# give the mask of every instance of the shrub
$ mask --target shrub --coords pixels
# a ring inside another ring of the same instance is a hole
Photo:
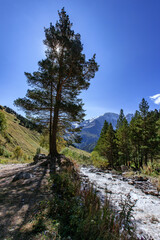
[[[6,147],[1,146],[0,149],[0,156],[3,156],[7,158],[10,158],[12,155],[9,151],[4,148]]]
[[[28,161],[28,156],[29,155],[25,154],[23,156],[24,161]]]
[[[36,151],[36,155],[40,154],[41,152],[41,148],[37,148]]]
[[[7,127],[7,122],[5,116],[3,112],[0,112],[0,133],[2,133]]]
[[[12,143],[12,139],[8,133],[7,132],[3,132],[3,135],[7,142],[8,143]]]
[[[0,156],[3,156],[5,151],[5,148],[2,146],[0,146]]]
[[[23,156],[23,152],[20,146],[17,146],[14,150],[13,152],[14,156],[14,158],[18,159],[17,160],[21,157]]]
[[[12,157],[12,155],[9,151],[5,150],[3,156],[4,154],[4,157],[8,158]]]

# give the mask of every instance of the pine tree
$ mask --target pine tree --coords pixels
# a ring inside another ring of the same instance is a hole
[[[115,164],[116,166],[117,160],[117,147],[116,143],[115,132],[111,123],[110,123],[107,131],[105,135],[104,141],[102,146],[101,147],[101,155],[108,159],[109,164],[112,168]]]
[[[105,139],[105,136],[109,126],[108,122],[105,120],[103,127],[101,131],[100,136],[94,149],[94,151],[97,151],[101,156],[101,147],[104,143]]]
[[[143,119],[147,117],[148,112],[149,108],[148,102],[143,98],[140,104],[139,103],[139,107],[140,113]]]
[[[142,142],[141,146],[142,152],[142,157],[146,165],[147,165],[148,160],[149,148],[149,142],[148,144],[149,139],[148,132],[149,134],[148,129],[148,114],[149,106],[147,101],[143,98],[140,104],[139,105],[140,114],[142,118],[142,123],[141,128],[143,129],[142,134]]]
[[[120,111],[119,117],[117,121],[116,129],[117,129],[121,127],[122,127],[124,118],[125,118],[124,113],[122,108]]]
[[[68,133],[71,129],[71,122],[78,122],[82,120],[85,114],[84,113],[82,100],[78,98],[78,97],[82,90],[88,89],[91,79],[95,77],[95,72],[98,70],[98,66],[95,60],[95,55],[87,61],[84,54],[82,53],[83,49],[80,34],[76,34],[72,29],[72,24],[70,21],[68,16],[63,8],[59,14],[59,22],[58,20],[54,27],[51,23],[49,28],[45,28],[45,38],[44,43],[47,47],[46,54],[46,59],[39,62],[39,71],[32,73],[34,74],[26,73],[29,85],[31,84],[32,90],[28,90],[26,97],[15,101],[15,105],[22,107],[27,113],[30,112],[40,119],[42,119],[45,124],[49,123],[50,135],[50,154],[52,159],[58,155],[56,141],[59,133],[67,130]],[[53,162],[54,166],[55,162]]]
[[[143,130],[141,126],[142,124],[142,117],[141,117],[139,112],[137,110],[136,112],[130,123],[130,134],[131,148],[131,152],[132,160],[134,163],[136,168],[142,167],[143,163],[143,158],[141,148],[143,139],[142,138],[142,134]]]
[[[131,149],[130,142],[130,132],[129,125],[125,117],[124,117],[123,121],[123,125],[118,128],[116,132],[116,139],[118,151],[119,164],[122,165],[128,165],[130,160],[130,147]]]
[[[158,134],[159,125],[157,116],[157,112],[153,111],[152,111],[148,113],[147,119],[147,123],[148,139],[147,143],[148,145],[148,154],[150,158],[152,163],[153,163],[153,161],[159,153],[160,151],[160,136]]]

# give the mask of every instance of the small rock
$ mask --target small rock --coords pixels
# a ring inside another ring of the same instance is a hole
[[[128,184],[130,185],[134,185],[134,181],[129,181]]]
[[[128,181],[128,179],[124,177],[123,178],[122,180],[126,182]]]
[[[136,180],[134,181],[147,181],[149,179],[147,177],[137,176],[136,175],[134,179]]]
[[[144,189],[143,192],[148,195],[159,196],[159,195],[158,191],[157,191],[153,189]]]
[[[100,175],[102,174],[98,172],[95,174]]]
[[[113,193],[111,190],[105,189],[105,192],[111,194]]]

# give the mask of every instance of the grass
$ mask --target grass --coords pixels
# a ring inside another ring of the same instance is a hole
[[[91,153],[89,153],[85,151],[75,148],[70,146],[63,149],[61,153],[65,155],[66,157],[70,158],[70,160],[74,161],[79,164],[82,165],[92,165],[98,168],[103,168],[103,169],[108,167],[108,160],[103,157],[99,156],[99,154],[98,153],[94,151]]]
[[[3,156],[3,159],[0,155],[0,161],[3,162],[13,162],[16,160],[12,160],[13,154],[14,149],[18,146],[22,149],[23,153],[30,158],[34,156],[36,152],[36,149],[40,147],[39,142],[40,138],[40,134],[37,131],[31,130],[19,124],[20,122],[16,117],[14,114],[7,113],[6,111],[2,111],[5,115],[7,122],[7,128],[3,134],[0,134],[0,144],[1,148],[3,146],[8,153],[11,153],[12,157],[9,157]],[[41,148],[41,153],[49,154],[47,150],[43,148]],[[26,162],[31,160],[29,160],[28,161],[26,157]]]
[[[67,147],[63,149],[61,153],[65,155],[65,156],[69,158],[73,161],[75,161],[79,164],[82,164],[89,165],[93,164],[93,161],[91,159],[91,154],[85,151],[75,148],[70,146],[71,147]]]

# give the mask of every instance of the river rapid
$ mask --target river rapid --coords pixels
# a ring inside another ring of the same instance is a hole
[[[148,239],[160,240],[160,196],[147,195],[133,185],[128,184],[128,182],[123,181],[123,177],[119,175],[112,174],[111,172],[100,171],[92,167],[81,167],[80,171],[83,177],[88,179],[99,191],[102,199],[106,196],[106,188],[109,193],[109,196],[113,205],[118,209],[122,198],[125,199],[129,193],[131,197],[131,200],[136,202],[133,209],[133,213],[134,221],[136,225],[136,232],[139,239],[145,239],[150,240]]]

